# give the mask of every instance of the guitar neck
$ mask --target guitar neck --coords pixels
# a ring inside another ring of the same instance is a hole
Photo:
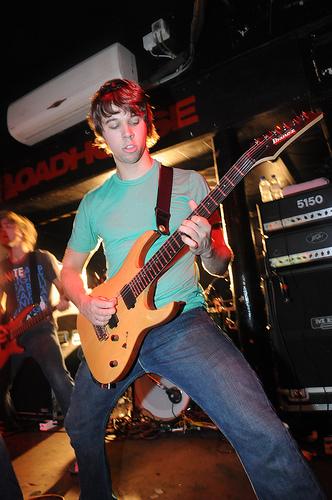
[[[56,308],[56,306],[52,306],[47,308],[36,315],[23,322],[20,326],[18,326],[11,331],[11,337],[14,338],[18,337],[20,335],[40,322],[44,320],[51,315]]]

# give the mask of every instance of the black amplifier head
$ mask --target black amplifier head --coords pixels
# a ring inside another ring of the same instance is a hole
[[[319,223],[330,220],[332,221],[332,183],[325,186],[296,193],[280,199],[257,205],[257,208],[261,224],[261,229],[264,234],[270,234],[275,232],[299,227],[308,224]]]

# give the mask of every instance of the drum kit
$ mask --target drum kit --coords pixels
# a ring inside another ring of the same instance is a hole
[[[177,419],[188,408],[190,401],[189,396],[183,391],[164,378],[153,374],[146,374],[135,381],[134,386],[134,404],[143,414],[162,421],[171,421]]]
[[[190,403],[190,398],[186,393],[166,379],[155,374],[147,373],[135,381],[132,385],[119,400],[111,415],[111,419],[130,419],[134,413],[140,415],[144,418],[146,417],[159,422],[171,423],[177,421],[189,407]]]
[[[132,384],[118,401],[110,416],[105,439],[110,440],[125,436],[136,439],[140,438],[149,439],[155,438],[161,432],[186,432],[193,429],[198,430],[205,428],[217,431],[217,427],[197,404],[182,390],[163,377],[150,373],[146,373]]]

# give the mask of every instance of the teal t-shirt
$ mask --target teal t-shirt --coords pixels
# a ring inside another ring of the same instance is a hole
[[[159,172],[159,163],[155,161],[152,168],[142,177],[132,180],[123,180],[115,173],[99,187],[87,193],[81,202],[74,222],[73,229],[68,245],[72,249],[77,252],[91,252],[102,242],[106,259],[107,271],[107,277],[113,277],[121,267],[130,249],[139,236],[144,232],[150,230],[156,230],[155,208],[157,199]],[[203,305],[204,301],[202,290],[198,283],[198,272],[192,252],[187,251],[158,279],[155,294],[155,306],[160,307],[172,301],[181,301],[186,303],[184,311]],[[171,214],[170,223],[170,230],[171,234],[176,230],[192,211],[189,206],[189,202],[192,198],[197,204],[209,193],[209,188],[204,178],[196,171],[174,168],[173,185],[170,210]],[[156,253],[169,236],[161,235],[149,250],[145,262]]]

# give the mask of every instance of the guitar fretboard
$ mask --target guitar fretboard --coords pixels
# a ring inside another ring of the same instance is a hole
[[[11,338],[15,338],[45,319],[49,317],[55,309],[55,305],[46,309],[34,316],[26,320],[20,325],[16,327],[11,330],[10,335]]]

